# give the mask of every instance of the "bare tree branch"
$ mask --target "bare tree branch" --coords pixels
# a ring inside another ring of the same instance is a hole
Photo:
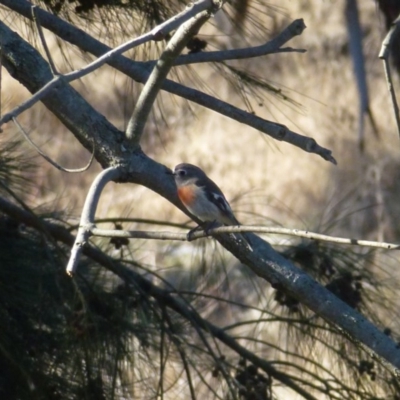
[[[232,233],[246,233],[244,232],[254,233],[275,234],[306,238],[313,240],[339,244],[354,245],[362,247],[375,248],[379,248],[389,250],[396,250],[400,249],[400,244],[355,239],[330,236],[303,230],[271,227],[239,225],[241,226],[226,226],[210,229],[207,233],[201,230],[192,233],[190,241],[211,236]],[[96,227],[93,220],[91,231],[92,236],[106,237],[131,238],[165,240],[188,241],[187,233],[171,232],[150,231],[128,230],[115,230],[101,229]]]
[[[365,59],[363,51],[362,40],[363,35],[360,23],[358,8],[356,0],[346,0],[345,11],[345,17],[348,33],[350,54],[352,59],[354,72],[356,80],[358,92],[359,104],[358,142],[360,149],[363,150],[364,146],[364,124],[366,116],[369,117],[373,131],[376,136],[379,136],[374,117],[371,109],[365,68]]]
[[[391,100],[397,127],[399,136],[400,136],[400,114],[396,96],[393,86],[392,75],[391,77],[389,57],[390,53],[390,49],[392,42],[392,40],[395,35],[400,29],[400,15],[393,23],[389,31],[383,41],[380,49],[379,58],[382,59],[389,92]]]
[[[336,162],[330,150],[322,147],[313,139],[296,133],[289,130],[286,126],[263,119],[204,93],[177,83],[167,79],[163,83],[162,89],[196,103],[237,121],[248,125],[266,134],[279,141],[285,141],[304,150],[304,151],[316,154],[326,160],[336,164]],[[74,27],[55,16],[43,10],[37,11],[43,26],[50,30],[64,40],[77,46],[83,50],[100,57],[105,53],[112,51],[109,47],[103,44],[82,31]],[[138,82],[145,83],[149,76],[149,71],[141,65],[120,55],[108,60],[108,64],[127,75]],[[3,4],[29,19],[31,18],[30,9],[30,4],[25,0],[0,0],[0,4]],[[42,86],[46,85],[49,81],[44,81]]]
[[[46,42],[40,22],[40,21],[36,14],[37,6],[33,5],[31,11],[32,9],[32,17],[37,29],[41,42],[46,54],[48,62],[52,71],[53,75],[58,75],[57,70]]]
[[[306,27],[304,23],[303,19],[296,19],[291,23],[274,38],[262,45],[258,46],[236,49],[217,51],[208,51],[182,55],[176,58],[174,62],[174,66],[186,65],[195,63],[214,62],[220,62],[229,60],[248,59],[273,54],[292,52],[304,53],[308,50],[302,49],[282,48],[282,46],[296,36],[301,35]],[[142,62],[142,65],[150,69],[157,61],[152,61]]]
[[[212,5],[212,0],[198,0],[193,6],[167,21],[158,26],[149,32],[125,43],[109,51],[90,64],[83,68],[64,75],[56,76],[38,91],[29,99],[21,104],[10,112],[4,115],[0,120],[0,126],[30,108],[48,94],[52,90],[62,83],[60,81],[70,82],[83,77],[94,71],[109,61],[114,57],[126,51],[138,46],[151,40],[162,40],[166,34],[180,26],[180,24],[190,18],[197,13]],[[48,52],[48,49],[41,30],[41,26],[37,24],[39,33],[49,59],[52,71],[55,71],[55,67]],[[37,22],[38,7],[32,8],[32,18]]]
[[[174,227],[184,229],[189,229],[190,227],[189,225],[191,221],[189,220],[185,223],[176,223],[171,221],[167,221],[158,219],[140,218],[130,217],[116,217],[114,218],[96,218],[94,222],[96,225],[102,223],[125,223],[123,222],[132,223],[155,225]],[[71,225],[70,230],[77,229],[79,225]]]
[[[93,151],[93,142],[97,143],[94,148],[96,159],[105,166],[116,163],[117,153],[111,154],[106,146],[101,146],[107,142],[117,143],[125,134],[118,130],[100,114],[72,88],[61,80],[58,89],[51,91],[43,100],[44,105],[51,111],[53,111],[66,127],[73,131],[80,125],[83,129],[76,132],[76,137],[89,151]],[[48,65],[35,49],[28,45],[15,33],[8,28],[0,20],[1,53],[3,66],[7,68],[13,77],[26,85],[33,94],[52,79],[52,74]],[[130,149],[129,143],[125,143],[125,148]],[[21,60],[18,54],[25,54]]]
[[[133,113],[128,124],[126,132],[127,138],[138,144],[140,140],[151,109],[163,83],[174,62],[175,58],[182,52],[190,38],[197,33],[200,28],[209,18],[212,10],[199,13],[180,26],[169,41],[166,47],[153,69],[138,99]]]
[[[86,197],[84,207],[81,216],[81,220],[78,232],[74,244],[72,248],[70,258],[66,270],[68,275],[73,276],[79,262],[83,247],[87,246],[89,238],[91,234],[91,229],[92,221],[94,221],[95,214],[102,190],[109,181],[116,180],[120,177],[120,169],[115,167],[111,167],[102,171],[93,182],[89,191]]]

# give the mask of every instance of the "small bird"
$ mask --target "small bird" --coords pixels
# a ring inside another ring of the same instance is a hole
[[[226,225],[241,225],[235,217],[229,204],[221,190],[205,173],[202,169],[194,165],[186,163],[181,163],[176,166],[173,173],[177,189],[178,197],[189,212],[205,223],[204,228],[206,232],[218,223]],[[201,226],[189,231],[188,238],[196,230]]]

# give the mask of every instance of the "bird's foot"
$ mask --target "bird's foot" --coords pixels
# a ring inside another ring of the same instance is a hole
[[[209,221],[203,224],[202,227],[202,228],[207,236],[208,236],[210,235],[210,231],[215,228],[219,226],[217,220],[213,220],[215,221]]]
[[[208,236],[211,234],[208,232],[218,226],[218,222],[215,220],[213,221],[209,221],[205,222],[190,230],[187,234],[187,239],[188,241],[192,241],[193,239],[193,234],[198,231],[201,230],[203,230],[206,235]]]
[[[188,241],[192,241],[193,239],[193,234],[197,231],[203,228],[201,227],[203,226],[199,225],[198,226],[192,229],[188,232],[186,236]]]

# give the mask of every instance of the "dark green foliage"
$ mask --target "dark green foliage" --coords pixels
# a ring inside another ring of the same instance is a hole
[[[95,9],[95,7],[101,8],[106,7],[122,8],[137,12],[144,15],[148,19],[157,23],[161,22],[171,13],[171,6],[175,6],[180,3],[181,6],[186,4],[186,2],[182,0],[173,1],[174,4],[168,4],[164,1],[158,0],[130,0],[126,1],[122,0],[42,0],[53,12],[58,13],[66,6],[71,3],[75,6],[75,12],[78,14],[82,14],[87,13]]]
[[[360,254],[349,249],[345,250],[329,245],[324,245],[313,241],[311,242],[303,242],[286,250],[283,255],[323,284],[333,293],[343,301],[352,307],[360,311],[365,304],[362,297],[362,282],[369,282],[374,281],[373,272],[367,267],[374,253],[366,254]],[[298,302],[294,299],[291,299],[278,290],[275,297],[278,302],[292,311],[297,311]]]
[[[0,212],[0,399],[100,399],[117,398],[129,389],[124,387],[127,379],[122,372],[121,364],[126,363],[138,348],[151,345],[148,335],[149,331],[153,331],[153,314],[149,311],[149,303],[141,300],[140,292],[131,287],[124,291],[117,278],[108,276],[94,263],[87,259],[81,262],[79,276],[73,280],[65,274],[65,266],[70,248],[56,242],[45,229],[39,231],[28,227],[21,221]],[[0,193],[21,203],[15,193],[26,194],[28,180],[35,168],[33,160],[20,151],[20,142],[5,142],[0,152]],[[38,220],[63,220],[62,213],[47,212],[46,216],[37,214]]]
[[[239,394],[243,400],[255,400],[259,399],[268,400],[272,399],[272,379],[264,374],[259,372],[256,366],[252,365],[246,365],[246,360],[241,359],[238,364],[238,368],[236,373],[235,378],[241,386],[239,390]]]
[[[0,194],[4,194],[9,195],[9,191],[11,190],[27,194],[27,190],[32,183],[30,179],[36,170],[36,166],[33,157],[24,155],[20,152],[21,142],[17,140],[13,140],[11,141],[4,141],[0,149]]]
[[[37,398],[46,398],[50,395],[60,399],[63,393],[59,391],[66,383],[62,375],[51,367],[55,359],[60,357],[59,351],[65,341],[66,319],[66,311],[62,303],[62,297],[70,295],[66,280],[55,267],[59,264],[59,258],[42,240],[29,232],[24,232],[23,226],[3,216],[1,220],[0,237],[0,323],[2,327],[0,341],[1,375],[4,379],[0,387],[0,395],[4,398],[32,398],[33,394]]]
[[[125,283],[86,257],[80,263],[78,275],[72,280],[64,270],[71,247],[56,240],[46,229],[45,223],[50,221],[64,227],[67,218],[63,213],[45,210],[40,214],[36,209],[37,230],[25,224],[22,215],[8,215],[0,211],[0,399],[52,399],[77,399],[92,400],[132,398],[135,363],[151,365],[160,335],[160,307],[146,294],[134,285]],[[0,192],[7,201],[17,202],[28,215],[35,215],[18,196],[25,197],[27,185],[36,166],[21,148],[20,143],[3,141],[0,151]],[[177,326],[173,314],[169,319],[171,326]]]

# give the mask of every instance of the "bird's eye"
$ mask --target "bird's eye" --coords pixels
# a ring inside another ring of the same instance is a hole
[[[178,173],[179,176],[182,177],[186,175],[186,171],[184,170],[179,170]]]

